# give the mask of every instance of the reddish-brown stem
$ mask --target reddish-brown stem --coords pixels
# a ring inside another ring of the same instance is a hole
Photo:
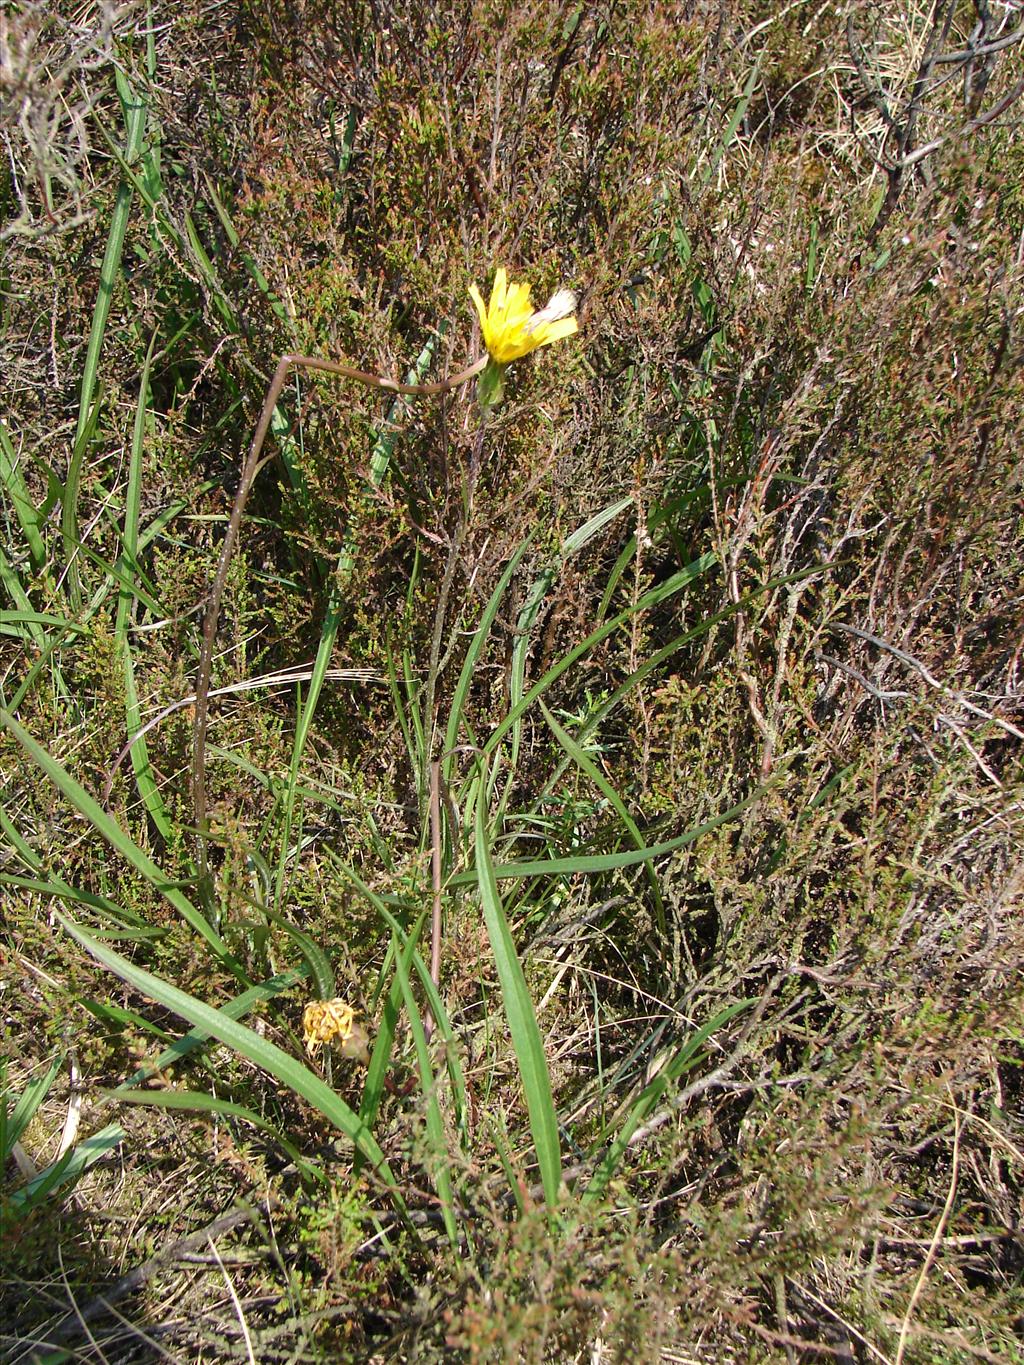
[[[192,753],[192,797],[197,843],[197,862],[201,886],[206,883],[208,876],[206,827],[207,815],[205,760],[209,694],[214,651],[221,604],[231,560],[249,494],[260,465],[260,457],[274,411],[290,370],[296,368],[331,374],[399,395],[426,396],[449,392],[479,374],[487,362],[486,354],[465,370],[442,381],[423,384],[407,384],[368,373],[340,363],[296,354],[286,354],[280,358],[271,381],[240,478],[205,613],[197,678]]]

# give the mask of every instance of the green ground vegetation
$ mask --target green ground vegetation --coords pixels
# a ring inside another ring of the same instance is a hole
[[[64,4],[15,0],[0,19],[0,655],[1,1353],[9,1361],[854,1361],[914,1365],[1024,1360],[1022,1032],[1024,228],[1020,5],[981,0],[532,3],[527,0],[258,0]],[[579,333],[510,366],[501,405],[482,414],[474,386],[408,399],[337,376],[293,368],[281,390],[218,601],[214,583],[248,450],[279,357],[298,352],[414,383],[440,381],[482,353],[468,288],[501,266],[543,300],[560,286],[578,293]],[[357,1012],[333,1043],[304,1047],[305,1008],[338,999]],[[212,663],[208,725],[202,719],[204,620]]]

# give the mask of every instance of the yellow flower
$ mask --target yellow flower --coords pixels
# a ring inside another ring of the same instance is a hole
[[[307,1051],[314,1057],[321,1047],[334,1043],[339,1045],[343,1055],[357,1059],[365,1063],[369,1062],[368,1037],[366,1031],[356,1019],[354,1009],[342,997],[326,1001],[314,1001],[306,1005],[303,1014],[303,1033]]]
[[[514,284],[509,288],[505,268],[496,271],[489,304],[486,308],[476,284],[470,286],[470,293],[479,315],[484,342],[493,361],[503,366],[538,348],[573,334],[577,331],[577,322],[573,314],[576,307],[576,297],[568,290],[559,290],[542,310],[534,311],[530,303],[530,285]]]
[[[354,1011],[348,1003],[339,997],[329,1001],[314,1001],[306,1006],[303,1013],[303,1026],[304,1040],[310,1054],[314,1055],[319,1048],[337,1038],[344,1042],[352,1032],[354,1021]]]

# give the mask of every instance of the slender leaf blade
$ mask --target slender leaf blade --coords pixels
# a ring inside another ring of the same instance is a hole
[[[404,1214],[405,1204],[395,1178],[375,1137],[346,1102],[307,1066],[255,1031],[123,958],[65,916],[58,914],[57,918],[71,936],[99,962],[134,988],[233,1049],[307,1101],[348,1137],[387,1186],[397,1210]]]
[[[697,1059],[697,1053],[709,1037],[738,1014],[757,1002],[753,999],[744,999],[731,1005],[717,1014],[687,1039],[672,1059],[641,1092],[616,1138],[609,1148],[583,1194],[582,1201],[584,1205],[592,1203],[601,1196],[612,1178],[635,1132],[667,1092],[669,1088]]]
[[[29,756],[61,792],[64,797],[89,821],[100,835],[163,896],[182,917],[210,946],[221,961],[230,962],[231,956],[226,944],[206,919],[96,800],[7,711],[0,708],[0,721],[15,737]]]
[[[484,794],[487,789],[486,771],[478,785],[475,815],[476,871],[485,923],[494,954],[510,1036],[519,1067],[544,1194],[549,1210],[555,1210],[560,1194],[562,1177],[559,1130],[544,1046],[533,1005],[500,898],[489,846]]]

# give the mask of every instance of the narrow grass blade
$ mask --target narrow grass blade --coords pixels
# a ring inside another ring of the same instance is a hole
[[[506,1178],[519,1218],[525,1215],[524,1182],[521,1172],[517,1171],[513,1157],[509,1135],[503,1119],[500,1115],[492,1115],[489,1126],[493,1144]]]
[[[706,485],[659,506],[646,519],[646,532],[656,546],[660,538],[659,533],[667,523],[670,529],[675,519],[694,502],[710,500],[711,489]],[[635,532],[628,540],[617,558],[608,578],[597,614],[600,621],[606,617],[618,585],[637,552],[637,537]],[[740,481],[721,481],[717,486],[722,489],[729,488]]]
[[[203,178],[215,210],[230,244],[239,254],[247,272],[255,285],[280,321],[292,332],[294,328],[293,320],[281,302],[274,293],[268,281],[256,262],[241,246],[241,240],[228,211],[209,175],[204,174]]]
[[[437,1094],[437,1079],[434,1074],[422,1019],[409,981],[408,968],[404,952],[398,950],[395,955],[396,974],[414,1042],[420,1076],[420,1084],[425,1106],[429,1158],[447,1235],[453,1249],[458,1248],[458,1234],[455,1221],[453,1191],[447,1153],[444,1126]]]
[[[544,694],[560,676],[634,615],[667,601],[718,561],[715,552],[708,552],[662,583],[651,589],[633,604],[604,623],[548,670],[510,710],[494,729],[483,747],[483,755],[488,758],[494,753],[509,731],[536,699]]]
[[[699,182],[703,187],[709,183],[722,158],[727,151],[745,115],[760,75],[760,64],[756,62],[749,74],[739,99],[727,126],[715,150],[699,178]]]
[[[109,1125],[90,1137],[78,1143],[61,1158],[47,1167],[25,1185],[11,1193],[7,1200],[8,1209],[14,1217],[23,1217],[42,1202],[57,1189],[74,1182],[92,1165],[120,1145],[127,1135],[119,1125]]]
[[[613,786],[586,752],[558,723],[545,706],[542,700],[538,702],[539,706],[555,738],[573,762],[594,784],[613,808],[638,849],[646,847],[644,837]],[[653,901],[658,929],[663,936],[667,934],[667,922],[658,878],[652,863],[648,860],[644,865]]]
[[[620,684],[601,705],[591,712],[575,738],[580,745],[590,735],[596,732],[616,707],[652,673],[687,644],[707,633],[736,613],[744,610],[759,597],[791,582],[795,582],[822,572],[819,566],[794,574],[773,579],[707,618],[689,630],[675,637],[649,658]],[[556,787],[570,760],[566,757],[554,770],[537,795],[530,809],[535,810]]]
[[[61,635],[48,640],[40,629],[39,637],[33,642],[39,654],[27,669],[25,675],[10,698],[3,696],[2,679],[0,679],[0,694],[4,708],[11,712],[15,712],[36,685],[48,666],[52,665],[55,691],[62,697],[66,694],[59,668],[54,659],[62,641]],[[0,582],[6,583],[4,572],[5,559],[0,549]]]
[[[0,802],[0,829],[19,858],[25,868],[34,873],[41,873],[43,869],[43,861],[31,844],[26,840],[12,820],[2,802]]]
[[[401,1006],[401,984],[396,971],[386,995],[369,1065],[366,1070],[366,1080],[363,1084],[363,1099],[359,1106],[359,1116],[369,1127],[373,1126],[384,1095],[384,1084],[395,1040]],[[394,963],[397,954],[404,962],[407,977],[426,919],[425,909],[404,943],[394,931],[384,966]]]
[[[270,1000],[294,987],[308,977],[307,968],[297,968],[277,975],[250,988],[220,1007],[219,1012],[223,1017],[237,1020],[241,1019],[260,1003]],[[122,1086],[128,1089],[142,1084],[149,1078],[174,1066],[206,1044],[211,1036],[202,1028],[194,1028],[172,1042],[153,1060],[135,1072]],[[112,1093],[116,1095],[122,1087],[117,1087]]]
[[[428,802],[428,780],[430,756],[427,752],[426,728],[422,707],[423,684],[417,672],[412,648],[406,643],[402,651],[402,675],[408,704],[407,708],[413,742],[409,748],[412,764],[412,772],[417,775],[419,789],[417,795],[423,825]],[[421,548],[417,542],[407,588],[405,604],[405,619],[400,633],[408,640],[419,610],[419,590],[421,586],[423,559]]]
[[[11,1111],[7,1110],[7,1086],[6,1063],[0,1064],[0,1116],[3,1131],[0,1137],[0,1158],[5,1166],[13,1149],[43,1102],[60,1070],[63,1059],[57,1055],[46,1073],[36,1078],[27,1085]]]
[[[631,851],[598,855],[578,855],[573,857],[494,864],[491,872],[496,881],[538,876],[574,875],[605,872],[641,864],[675,851],[697,840],[710,831],[732,820],[757,801],[777,783],[773,781],[759,787],[741,802],[710,820],[670,840]],[[458,873],[449,880],[449,887],[470,884],[474,878],[473,872]]]
[[[429,762],[428,751],[427,728],[421,703],[423,688],[416,671],[412,650],[407,646],[403,651],[403,678],[408,700],[408,711],[413,742],[413,753],[418,756],[418,766],[412,770],[418,775],[418,796],[421,809],[425,810],[427,797]]]
[[[83,1008],[94,1018],[116,1031],[128,1026],[140,1033],[147,1033],[161,1042],[167,1043],[174,1037],[168,1030],[154,1023],[138,1012],[112,1003],[81,996],[80,1001]]]
[[[97,589],[87,606],[80,608],[80,619],[84,621],[92,618],[104,602],[112,586],[116,583],[121,588],[126,589],[153,613],[158,618],[164,614],[163,604],[153,595],[142,581],[136,565],[133,572],[126,572],[120,562],[112,563],[94,551],[91,547],[83,543],[77,546],[77,557],[89,561],[101,571],[104,580]]]
[[[604,509],[575,530],[562,545],[556,565],[549,567],[539,575],[528,594],[516,627],[521,633],[514,645],[512,667],[512,701],[517,701],[522,694],[526,658],[529,648],[529,633],[535,623],[545,596],[564,562],[584,546],[612,521],[633,504],[633,497],[626,497]]]
[[[4,610],[0,612],[0,634],[6,635],[25,640],[31,639],[35,641],[39,639],[39,628],[50,627],[63,630],[69,633],[84,635],[89,633],[87,627],[51,614],[27,609],[15,611]]]
[[[327,955],[313,937],[268,906],[262,905],[258,911],[290,937],[306,960],[312,973],[318,997],[322,1000],[331,1000],[337,993],[335,974]]]
[[[452,767],[455,757],[454,750],[458,740],[458,732],[472,677],[509,584],[532,538],[528,536],[513,554],[489,600],[468,649],[453,696],[444,744],[444,757],[442,763],[442,774],[446,784],[450,784]]]
[[[297,436],[282,407],[276,406],[272,417],[270,430],[291,485],[304,512],[308,515],[312,507],[303,457],[301,425]],[[273,292],[265,276],[251,256],[241,248],[241,240],[228,211],[209,176],[204,176],[208,192],[227,239],[233,249],[238,252],[248,274],[290,336],[295,337],[294,319]],[[324,576],[328,567],[327,562],[317,555],[316,560],[319,572]],[[295,385],[298,392],[299,383],[296,375]],[[240,330],[236,322],[234,326],[236,331]]]
[[[100,835],[163,896],[182,917],[211,947],[219,960],[230,966],[234,964],[227,946],[206,919],[148,856],[82,786],[7,712],[0,708],[0,721],[18,741],[29,756],[77,811],[88,820]]]
[[[141,931],[144,936],[156,940],[166,936],[166,930],[148,926],[136,912],[117,905],[105,897],[73,887],[52,874],[48,877],[25,877],[4,873],[0,875],[0,884],[31,892],[68,903],[84,905],[109,919],[115,925]],[[139,934],[131,933],[129,937],[138,938]]]
[[[273,1043],[214,1008],[135,965],[98,941],[79,926],[62,915],[57,917],[69,934],[99,962],[134,988],[227,1045],[308,1102],[350,1139],[387,1187],[397,1210],[405,1215],[405,1204],[394,1176],[374,1136],[347,1104],[315,1073]]]
[[[369,1127],[373,1126],[383,1097],[385,1080],[392,1052],[403,995],[400,974],[396,971],[385,1000],[365,1081],[359,1115]],[[424,910],[403,943],[398,932],[392,931],[392,946],[388,961],[401,960],[406,978],[416,954],[416,949],[427,914]]]
[[[484,794],[488,785],[485,769],[478,787],[475,814],[475,841],[476,871],[485,923],[494,954],[511,1041],[519,1067],[544,1194],[548,1208],[553,1211],[559,1201],[562,1179],[559,1130],[543,1043],[533,1005],[500,898],[489,846]]]
[[[150,761],[145,737],[135,678],[134,664],[128,638],[128,629],[134,594],[128,584],[123,582],[119,592],[115,626],[115,643],[120,656],[125,687],[125,718],[128,737],[139,736],[131,743],[130,754],[138,792],[145,808],[162,838],[169,843],[173,835],[173,824],[162,798]],[[149,375],[156,336],[155,332],[149,346],[143,367],[133,429],[122,537],[123,553],[119,567],[127,579],[132,580],[139,550],[139,531],[143,454],[149,403]]]
[[[634,1133],[666,1094],[670,1086],[698,1061],[704,1044],[710,1036],[738,1014],[755,1003],[755,999],[744,999],[731,1005],[716,1015],[693,1034],[680,1048],[673,1058],[644,1089],[633,1106],[617,1137],[609,1148],[583,1194],[582,1203],[586,1206],[600,1198],[613,1176]]]
[[[341,874],[369,901],[402,947],[402,951],[411,953],[410,961],[417,974],[435,1024],[436,1034],[444,1044],[447,1067],[451,1084],[456,1124],[462,1141],[466,1138],[467,1106],[465,1083],[458,1054],[457,1043],[446,1008],[420,953],[416,951],[426,912],[419,916],[411,932],[407,933],[381,897],[375,894],[350,867],[334,855],[329,853],[332,862]],[[372,1070],[375,1057],[370,1061]],[[371,1102],[364,1098],[364,1104]]]
[[[277,1126],[246,1106],[202,1092],[183,1090],[136,1090],[118,1089],[101,1091],[106,1098],[122,1103],[192,1112],[212,1113],[222,1117],[237,1118],[255,1127],[269,1136],[285,1151],[305,1178],[325,1182],[327,1178],[320,1166],[304,1157],[298,1149]]]
[[[184,216],[185,236],[190,254],[194,262],[199,268],[205,284],[209,290],[210,302],[217,312],[225,329],[232,335],[237,335],[240,329],[230,301],[225,294],[223,286],[191,214],[186,212]]]
[[[513,708],[521,701],[524,691],[527,659],[532,642],[532,633],[543,603],[566,561],[586,545],[617,517],[632,505],[633,499],[627,496],[601,510],[567,537],[560,548],[555,564],[546,567],[536,578],[520,611],[516,626],[517,632],[512,648],[509,687],[510,702]],[[522,739],[522,715],[512,725],[508,762],[508,777],[499,810],[503,810],[515,778]]]
[[[13,566],[2,547],[0,547],[0,583],[6,591],[26,624],[30,636],[35,646],[41,651],[46,647],[46,635],[40,620],[34,619],[38,616],[24,587],[21,576]]]
[[[371,490],[380,488],[387,476],[394,447],[400,429],[397,425],[397,419],[410,408],[408,399],[399,398],[392,403],[372,448],[370,457],[367,484]],[[439,340],[443,338],[447,327],[441,323],[437,330],[437,336],[430,338],[418,356],[406,376],[406,383],[418,383],[423,381],[432,363]],[[338,581],[344,583],[355,569],[353,537],[349,537],[341,556],[338,568]]]
[[[389,630],[386,640],[388,683],[394,709],[403,738],[411,772],[418,775],[423,771],[423,754],[413,742],[413,731],[409,711],[415,708],[415,701],[410,692],[406,678],[405,697],[399,682],[391,632]],[[422,732],[417,726],[417,734]]]
[[[34,572],[40,572],[46,561],[46,553],[40,530],[42,520],[30,497],[22,472],[21,465],[2,421],[0,421],[0,485],[6,490],[27,547]]]
[[[131,185],[124,178],[118,186],[104,255],[81,383],[77,424],[72,459],[64,491],[61,522],[65,553],[69,566],[69,583],[72,602],[77,607],[80,603],[79,579],[76,558],[79,538],[77,500],[83,464],[88,447],[88,432],[95,415],[100,356],[121,261],[133,194]],[[144,97],[134,92],[120,68],[115,68],[115,77],[126,123],[124,160],[133,165],[141,151],[146,125],[147,105]]]

